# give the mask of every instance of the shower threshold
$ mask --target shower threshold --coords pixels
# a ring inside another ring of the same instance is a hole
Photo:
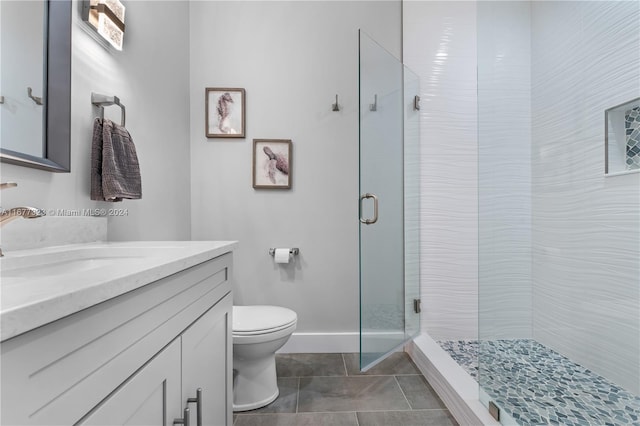
[[[564,425],[606,425],[617,426],[640,425],[640,398],[552,350],[531,339],[479,341],[475,340],[441,341],[437,342],[463,369],[477,381],[482,383],[482,388],[490,398],[519,424],[528,425],[553,424]]]

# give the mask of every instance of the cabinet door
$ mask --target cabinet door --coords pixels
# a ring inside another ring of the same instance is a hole
[[[182,416],[182,408],[180,390],[180,344],[179,339],[173,342],[128,380],[78,424],[83,425],[156,425],[171,426],[175,418]]]
[[[197,389],[202,388],[202,426],[223,426],[232,424],[232,334],[231,323],[232,299],[230,293],[215,305],[185,331],[182,336],[182,355],[183,399],[195,398]],[[196,425],[196,409],[195,404],[190,404],[191,418],[190,425]]]

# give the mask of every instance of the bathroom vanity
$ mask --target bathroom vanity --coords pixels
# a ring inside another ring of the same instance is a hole
[[[9,425],[77,425],[174,424],[174,420],[189,416],[191,425],[230,425],[232,421],[232,342],[231,319],[232,305],[231,286],[232,252],[236,242],[142,242],[86,244],[9,253],[2,260],[2,305],[0,313],[1,342],[1,423]]]

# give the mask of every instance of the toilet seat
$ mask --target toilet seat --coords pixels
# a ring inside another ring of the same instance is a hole
[[[297,314],[293,311],[287,308],[277,306],[259,305],[253,305],[251,306],[233,306],[232,328],[234,336],[254,336],[275,333],[295,326],[297,322]]]

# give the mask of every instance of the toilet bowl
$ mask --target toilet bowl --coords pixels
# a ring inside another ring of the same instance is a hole
[[[287,308],[275,306],[255,305],[251,306],[233,306],[232,326],[233,330],[233,411],[246,411],[256,409],[264,406],[275,400],[279,394],[277,383],[275,363],[275,352],[285,344],[296,328],[297,320],[297,313]]]

